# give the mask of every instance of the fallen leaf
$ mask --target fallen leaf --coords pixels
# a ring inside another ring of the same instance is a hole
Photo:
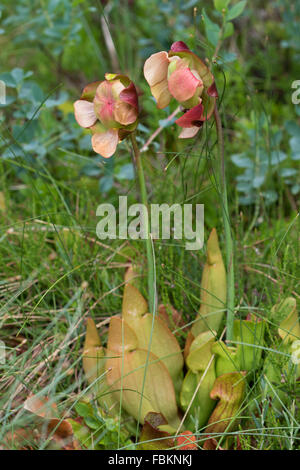
[[[65,419],[59,418],[56,404],[52,402],[46,397],[41,398],[35,395],[31,395],[25,402],[23,406],[25,410],[26,410],[38,417],[43,422],[37,424],[37,428],[43,428],[43,425],[46,421],[47,427],[47,438],[50,438],[50,446],[53,441],[59,448],[70,449],[74,449],[74,438],[71,424]]]
[[[56,404],[52,402],[46,397],[40,398],[35,395],[30,395],[27,399],[23,405],[24,409],[34,414],[39,417],[43,418],[48,419],[56,418],[58,416],[58,412]]]
[[[36,438],[32,429],[26,428],[27,429],[22,428],[18,428],[11,432],[6,433],[3,439],[3,446],[0,446],[0,450],[10,450],[14,449],[21,450],[33,450],[37,443]]]

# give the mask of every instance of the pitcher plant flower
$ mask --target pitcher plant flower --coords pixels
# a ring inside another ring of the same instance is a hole
[[[169,52],[161,51],[150,56],[146,61],[144,65],[144,75],[151,89],[152,94],[157,102],[157,107],[160,109],[167,107],[173,97],[181,106],[184,114],[175,121],[183,129],[178,137],[182,138],[190,138],[195,136],[204,122],[210,118],[213,113],[218,95],[215,83],[214,77],[207,66],[201,61],[199,57],[190,50],[185,43],[181,41],[173,43]]]
[[[91,129],[92,133],[92,146],[95,152],[106,158],[110,157],[115,153],[118,143],[136,129],[138,121],[138,98],[135,86],[127,76],[119,74],[105,73],[105,81],[97,81],[87,85],[82,92],[81,98],[74,103],[74,110],[75,118],[79,125],[84,128]]]

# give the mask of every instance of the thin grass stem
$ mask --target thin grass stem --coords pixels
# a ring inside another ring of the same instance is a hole
[[[222,124],[217,105],[214,111],[214,115],[218,140],[218,147],[220,170],[220,184],[222,203],[222,213],[225,236],[226,258],[227,284],[227,296],[226,307],[227,305],[226,335],[227,341],[231,341],[233,334],[234,313],[235,299],[234,274],[234,257],[233,240],[231,230],[230,217],[228,205],[227,187],[226,180],[226,173],[224,149],[224,141]]]

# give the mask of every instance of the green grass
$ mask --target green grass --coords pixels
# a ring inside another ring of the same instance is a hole
[[[99,241],[95,236],[95,210],[100,198],[91,188],[79,186],[75,195],[73,181],[66,179],[61,190],[59,180],[50,186],[44,182],[42,201],[36,188],[36,181],[29,182],[26,188],[12,190],[8,184],[3,188],[7,198],[7,208],[3,214],[1,229],[0,283],[1,305],[1,337],[6,343],[7,359],[1,373],[1,438],[9,431],[31,422],[31,418],[21,407],[30,393],[40,393],[53,399],[65,413],[74,413],[74,404],[83,397],[86,386],[80,358],[86,316],[92,316],[100,327],[101,336],[105,342],[109,317],[120,312],[124,270],[129,261],[128,252],[136,262],[146,264],[144,247],[141,242]],[[277,349],[276,320],[272,318],[270,312],[272,305],[285,296],[292,295],[299,297],[299,218],[293,215],[286,220],[281,219],[270,224],[268,220],[248,236],[246,243],[242,242],[247,226],[240,214],[233,217],[236,229],[236,291],[239,317],[243,318],[250,312],[268,321],[268,347]],[[294,383],[286,383],[289,399],[280,414],[267,410],[267,420],[262,419],[261,408],[270,406],[262,398],[262,371],[259,371],[248,392],[245,413],[246,428],[239,432],[242,447],[291,449],[299,446],[299,417],[297,399],[299,391]],[[186,323],[193,322],[199,307],[200,284],[204,253],[187,252],[175,242],[166,243],[157,241],[155,247],[158,295],[164,303],[170,303],[181,312]],[[147,293],[147,279],[144,275],[143,290]],[[2,166],[2,175],[5,171],[7,164]],[[174,175],[164,176],[172,180]],[[73,213],[68,215],[71,206]],[[201,447],[201,434],[198,441]]]

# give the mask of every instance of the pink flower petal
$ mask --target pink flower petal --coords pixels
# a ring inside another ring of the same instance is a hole
[[[169,105],[171,99],[171,95],[169,91],[167,78],[158,83],[154,86],[151,87],[151,92],[157,102],[157,106],[159,109],[163,109]]]
[[[185,67],[186,68],[180,68],[174,71],[170,76],[168,80],[168,84],[169,90],[172,95],[177,101],[182,102],[186,101],[193,97],[196,91],[196,89],[202,85],[202,81],[195,77],[189,68]]]
[[[125,102],[132,106],[137,110],[138,110],[138,98],[135,86],[134,85],[132,81],[129,86],[122,91],[121,92],[119,96],[120,100]]]
[[[92,146],[95,152],[99,154],[105,158],[109,158],[115,153],[117,145],[119,140],[118,136],[118,132],[115,128],[102,133],[97,133],[92,136]]]
[[[178,42],[174,42],[171,46],[171,51],[176,52],[190,52],[190,50],[187,46],[183,41],[176,41]]]
[[[96,121],[97,119],[96,115],[94,111],[94,106],[91,102],[83,100],[77,100],[74,104],[74,110],[75,118],[78,123],[81,127],[88,128],[92,126]]]
[[[178,137],[181,138],[191,138],[195,136],[198,132],[200,128],[201,127],[194,126],[192,127],[186,128],[182,129],[182,130]]]
[[[121,81],[122,80],[117,79],[109,82],[109,83],[111,86],[111,88],[112,96],[114,100],[118,100],[121,92],[126,89],[125,88],[125,87]]]
[[[127,103],[119,100],[115,105],[114,110],[114,119],[119,123],[126,126],[130,124],[133,124],[137,119],[138,113],[136,109],[134,107]]]
[[[104,81],[98,86],[94,100],[94,105],[96,114],[102,123],[107,126],[113,125],[114,121],[114,111],[115,99],[113,95],[112,84],[106,81]]]
[[[187,47],[186,44],[181,41],[179,41],[172,44],[171,49],[168,54],[170,59],[175,55],[179,55],[179,57],[184,58],[188,60],[192,68],[196,70],[201,78],[203,82],[205,90],[209,88],[214,82],[214,78],[212,74],[209,69],[202,60]]]
[[[146,61],[144,65],[144,74],[145,78],[150,86],[151,87],[164,80],[167,78],[169,61],[168,54],[164,51],[153,54]]]
[[[198,124],[199,128],[203,120],[204,122],[205,120],[205,116],[204,118],[203,111],[204,109],[202,104],[200,104],[185,112],[180,118],[175,121],[180,127],[187,128],[193,127]]]

